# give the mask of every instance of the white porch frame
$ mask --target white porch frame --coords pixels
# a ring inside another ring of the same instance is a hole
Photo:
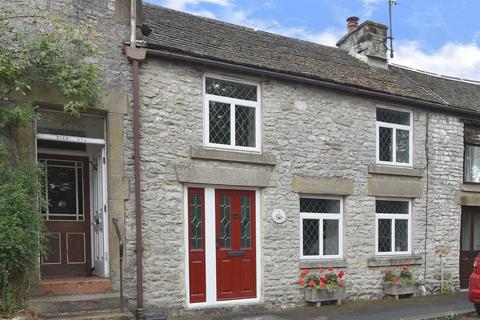
[[[102,146],[104,149],[105,165],[103,177],[103,192],[102,192],[105,209],[104,234],[103,232],[104,242],[104,256],[106,260],[104,272],[107,278],[110,277],[109,252],[109,213],[108,202],[106,196],[108,194],[107,167],[108,163],[107,158],[107,145],[105,139],[91,138],[53,134],[36,133],[36,141],[41,140],[75,143],[90,144]],[[52,154],[56,154],[90,156],[88,153],[75,151],[65,150],[47,149],[42,151],[42,153]],[[94,235],[93,224],[90,224],[90,234],[91,242],[90,240],[91,252],[91,267],[95,266],[94,247]],[[89,187],[90,191],[90,221],[93,221],[94,211],[92,197],[93,197],[92,176],[89,168],[88,167],[89,173],[90,183]],[[106,137],[106,124],[104,120],[104,137]],[[36,147],[36,156],[38,153],[38,147]]]
[[[261,274],[261,251],[262,245],[261,241],[260,190],[257,188],[252,188],[225,186],[197,185],[184,185],[184,248],[185,294],[186,307],[190,309],[247,304],[253,304],[261,302],[262,279]],[[250,190],[255,191],[255,218],[256,246],[256,298],[221,301],[217,301],[216,270],[215,213],[215,189],[244,190]],[[188,187],[197,188],[203,188],[205,197],[204,201],[205,211],[205,259],[206,281],[206,302],[198,303],[190,303],[189,298],[189,254],[188,245],[189,241],[188,234]]]

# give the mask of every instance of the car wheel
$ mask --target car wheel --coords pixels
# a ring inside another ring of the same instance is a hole
[[[476,310],[479,315],[480,315],[480,304],[474,304]]]

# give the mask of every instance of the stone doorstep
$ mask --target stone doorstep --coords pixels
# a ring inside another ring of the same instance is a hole
[[[27,310],[42,315],[60,315],[64,313],[67,313],[75,315],[88,311],[117,310],[120,306],[120,298],[118,292],[111,292],[107,293],[100,293],[84,295],[60,295],[36,297],[32,298],[28,301]],[[127,306],[126,299],[123,305]]]
[[[135,319],[132,313],[128,311],[123,311],[123,312],[119,309],[110,309],[112,310],[92,311],[85,311],[77,314],[75,313],[64,313],[49,315],[44,315],[44,318],[40,316],[40,319],[65,320],[131,320]]]
[[[42,279],[39,284],[35,293],[36,296],[53,295],[63,295],[86,294],[102,293],[112,290],[112,282],[110,279],[95,277],[86,277],[64,278],[58,278],[50,278]]]

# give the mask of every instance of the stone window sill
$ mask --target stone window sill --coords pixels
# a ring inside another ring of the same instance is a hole
[[[401,256],[373,257],[367,259],[367,267],[380,267],[399,266],[407,264],[412,265],[421,265],[423,262],[423,258],[420,256],[415,256],[410,255],[406,256]]]
[[[267,153],[257,154],[214,149],[208,149],[201,147],[191,147],[190,152],[190,156],[192,159],[215,160],[220,161],[235,162],[256,164],[274,166],[276,165],[276,159],[275,155]]]
[[[336,268],[346,268],[348,265],[345,259],[326,259],[306,260],[302,260],[304,259],[300,260],[300,269],[318,269],[321,267],[326,268],[330,266]]]
[[[480,184],[478,183],[463,183],[461,189],[462,191],[471,192],[480,192]]]
[[[418,169],[398,167],[379,165],[369,165],[368,168],[368,173],[373,174],[387,175],[400,176],[410,177],[421,178],[424,176],[424,170],[422,169]]]

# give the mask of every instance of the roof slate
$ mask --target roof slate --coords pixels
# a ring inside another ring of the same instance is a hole
[[[391,65],[386,69],[369,66],[340,49],[231,24],[146,3],[143,8],[144,23],[152,29],[151,34],[145,38],[147,47],[162,49],[225,62],[331,82],[424,101],[447,105],[461,109],[480,111],[480,85],[463,81],[449,79]]]

